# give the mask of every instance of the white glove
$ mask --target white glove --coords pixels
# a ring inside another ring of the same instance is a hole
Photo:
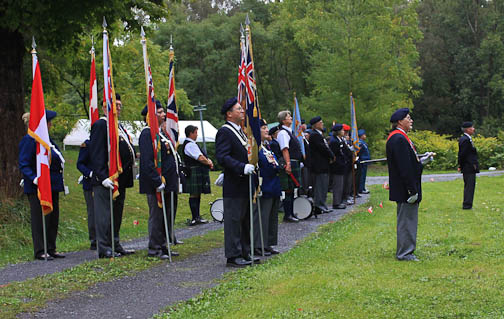
[[[81,184],[84,178],[83,175],[80,175],[77,182],[79,184]]]
[[[163,183],[155,189],[157,190],[155,191],[160,192],[165,189],[165,184]]]
[[[304,166],[303,162],[300,162],[300,168],[302,169]]]
[[[88,178],[91,178],[93,174],[93,172],[92,170],[89,174]]]
[[[33,184],[38,185],[38,177],[37,177],[33,180]]]
[[[20,184],[19,182],[20,187],[24,187],[24,179],[21,179]]]
[[[407,199],[407,202],[411,204],[415,203],[418,199],[418,193],[415,194],[411,196]]]
[[[432,152],[428,152],[427,154],[420,158],[421,165],[425,165],[429,163],[433,160],[433,154]]]
[[[221,173],[218,177],[214,183],[217,186],[221,187],[223,186],[224,178],[224,173]]]
[[[246,164],[244,168],[244,174],[247,175],[251,175],[254,171],[255,168],[254,165],[250,164]]]
[[[113,181],[108,178],[107,178],[102,181],[102,185],[105,187],[113,190],[114,189],[114,185]]]

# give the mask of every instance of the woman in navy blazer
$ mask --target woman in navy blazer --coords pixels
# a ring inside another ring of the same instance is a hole
[[[51,145],[55,147],[51,151],[51,157],[50,170],[53,210],[51,213],[45,216],[47,244],[47,249],[48,255],[44,255],[44,245],[42,215],[42,210],[37,192],[38,186],[32,182],[37,177],[36,158],[36,140],[27,134],[22,139],[19,145],[19,168],[23,175],[24,181],[24,193],[27,194],[30,205],[32,237],[34,248],[34,257],[40,260],[58,258],[64,258],[64,255],[56,251],[56,239],[58,230],[59,218],[59,192],[64,191],[63,172],[63,166],[60,156],[61,152],[52,139],[50,139]],[[46,110],[47,126],[49,131],[51,127],[51,120],[57,115],[55,111]]]

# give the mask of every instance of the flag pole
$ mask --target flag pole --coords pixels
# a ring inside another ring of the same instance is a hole
[[[262,219],[260,203],[260,198],[259,193],[256,200],[257,201],[258,213],[259,226],[261,243],[261,250],[263,258],[265,256],[264,247],[263,230],[262,223]],[[260,185],[259,186],[260,188]]]
[[[46,261],[48,261],[47,240],[46,228],[46,224],[44,212],[41,205],[42,222],[43,234],[44,255],[45,262]],[[35,61],[37,61],[36,54],[37,54],[36,47],[37,46],[34,37],[32,37],[32,52],[31,50],[32,58],[32,68],[33,72],[32,75],[32,79],[35,75],[36,63]]]
[[[252,264],[250,265],[254,265],[254,249],[253,230],[253,209],[252,180],[252,174],[250,174],[249,177],[249,200],[250,218],[250,222],[251,220],[250,227],[250,240],[251,254],[250,256]]]
[[[112,259],[114,259],[115,255],[114,227],[113,210],[113,189],[109,189],[109,201],[110,209],[111,231],[111,241],[112,255]],[[109,173],[110,171],[110,153],[111,149],[110,140],[110,123],[108,107],[107,108],[107,137],[108,151]],[[103,17],[103,34],[107,41],[104,41],[103,45],[107,47],[107,56],[102,57],[105,59],[109,59],[108,33],[106,29],[107,23],[105,17]],[[104,87],[108,86],[108,79],[104,82]],[[107,77],[108,70],[104,70],[104,76]],[[105,98],[108,100],[108,97]],[[104,65],[105,68],[105,62]],[[110,64],[109,67],[110,69]]]
[[[171,264],[172,261],[172,259],[171,248],[169,239],[168,224],[166,211],[165,196],[164,198],[165,193],[163,189],[161,192],[162,203],[163,209],[164,222],[165,228],[165,232],[167,244],[167,248],[169,256],[169,260]]]
[[[170,210],[171,228],[171,234],[170,232],[171,237],[171,241],[173,245],[175,245],[174,234],[174,193],[172,190],[170,193],[170,206],[171,212]],[[174,155],[175,157],[175,154]]]

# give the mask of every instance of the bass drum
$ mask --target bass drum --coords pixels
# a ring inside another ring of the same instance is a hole
[[[306,196],[302,195],[294,199],[293,206],[294,215],[299,219],[307,219],[312,216],[313,208],[313,206],[312,199]]]
[[[223,200],[224,199],[220,198],[211,203],[210,204],[210,211],[211,215],[215,222],[216,221],[222,223],[224,220],[224,213]]]

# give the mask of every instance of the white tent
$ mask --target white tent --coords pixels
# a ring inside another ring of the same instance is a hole
[[[63,141],[63,146],[70,145],[80,145],[87,139],[89,139],[90,133],[90,121],[87,119],[79,119],[70,133],[66,135]],[[135,146],[138,146],[138,141],[141,131],[145,125],[145,123],[141,121],[121,121],[121,123],[131,135]],[[183,143],[185,136],[184,130],[186,126],[191,125],[198,127],[198,135],[197,142],[203,142],[202,133],[200,121],[179,121],[179,142]],[[207,121],[203,121],[203,125],[206,142],[215,142],[215,138],[217,130],[214,126]]]

